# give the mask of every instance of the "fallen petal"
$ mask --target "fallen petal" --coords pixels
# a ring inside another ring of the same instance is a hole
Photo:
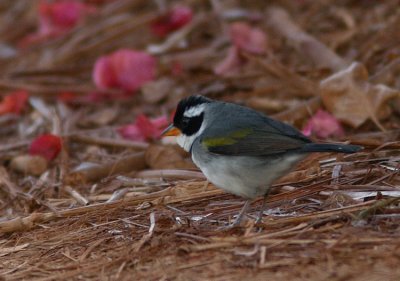
[[[192,21],[193,15],[191,8],[184,6],[176,6],[176,7],[167,12],[159,17],[151,23],[150,27],[152,32],[157,36],[162,38],[168,35],[168,34],[181,28]]]
[[[237,72],[244,63],[243,59],[240,57],[239,52],[237,47],[233,46],[231,46],[225,58],[215,66],[214,71],[215,74],[220,75],[226,75],[231,74]]]
[[[79,23],[79,21],[87,15],[95,12],[96,8],[95,7],[76,0],[61,0],[52,2],[45,0],[39,2],[38,14],[39,20],[38,28],[36,32],[29,34],[23,38],[18,43],[19,47],[23,48],[46,41],[49,39],[59,37],[67,33]]]
[[[34,139],[30,145],[29,150],[29,154],[32,155],[38,155],[43,157],[49,161],[55,159],[61,150],[62,146],[62,142],[61,138],[55,135],[49,134],[44,134]]]
[[[100,57],[95,63],[93,71],[93,79],[97,87],[102,90],[110,89],[114,88],[124,90],[132,93],[139,89],[145,83],[154,79],[156,74],[156,59],[145,52],[125,49],[121,49],[106,56]]]
[[[146,141],[146,139],[137,125],[133,124],[129,124],[121,127],[117,129],[118,132],[123,138],[136,141]]]
[[[137,141],[144,141],[148,140],[157,139],[161,136],[162,131],[167,127],[168,123],[168,119],[164,116],[159,117],[152,119],[150,119],[143,114],[141,114],[136,117],[136,119],[134,123],[123,126],[118,129],[119,134],[124,138]]]
[[[12,93],[4,97],[1,103],[0,104],[0,115],[10,113],[19,114],[25,109],[29,95],[27,91],[21,90]]]
[[[266,34],[259,28],[250,26],[248,23],[242,22],[236,22],[230,25],[230,37],[233,44],[235,46],[239,49],[253,54],[263,54],[266,52],[268,43]]]
[[[303,134],[307,136],[315,135],[319,138],[340,137],[344,135],[344,130],[339,121],[332,115],[330,113],[320,109],[315,113],[315,115],[310,118],[305,126],[302,131]]]
[[[115,75],[113,66],[109,57],[105,56],[104,57],[100,57],[95,63],[93,71],[93,78],[94,82],[99,89],[103,90],[115,87],[118,85]]]
[[[57,30],[69,30],[75,26],[85,15],[95,12],[96,10],[95,8],[79,1],[72,0],[66,0],[62,1],[54,1],[56,2],[41,1],[39,5],[39,34],[49,34]]]

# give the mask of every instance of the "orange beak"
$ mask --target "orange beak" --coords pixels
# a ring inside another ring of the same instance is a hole
[[[164,136],[177,136],[181,134],[181,131],[177,128],[172,125],[174,124],[169,125],[164,131],[163,131],[161,135]]]

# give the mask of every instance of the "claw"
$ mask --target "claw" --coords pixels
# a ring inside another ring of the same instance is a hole
[[[232,223],[227,226],[224,226],[217,229],[222,230],[228,230],[232,229],[236,227],[239,227],[241,223],[244,216],[245,215],[248,208],[250,206],[251,200],[246,200],[246,201],[241,210],[236,218]]]

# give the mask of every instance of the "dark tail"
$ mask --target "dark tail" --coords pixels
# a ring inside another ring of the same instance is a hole
[[[302,149],[303,152],[331,152],[350,153],[354,153],[359,151],[363,149],[363,147],[362,146],[352,145],[332,144],[307,143],[309,144],[305,144],[305,145]]]

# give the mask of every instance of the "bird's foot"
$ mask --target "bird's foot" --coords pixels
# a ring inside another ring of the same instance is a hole
[[[247,210],[250,205],[251,201],[249,200],[247,200],[236,218],[233,222],[234,223],[229,224],[228,226],[224,226],[218,229],[225,230],[227,230],[232,229],[236,227],[239,227],[241,223],[243,218],[246,214],[246,212]]]
[[[255,221],[255,224],[261,224],[262,222],[262,214],[260,214]]]
[[[227,225],[222,226],[218,227],[218,230],[227,231],[232,229],[237,228],[241,226],[242,219],[243,218],[238,216],[232,223],[230,223]]]

